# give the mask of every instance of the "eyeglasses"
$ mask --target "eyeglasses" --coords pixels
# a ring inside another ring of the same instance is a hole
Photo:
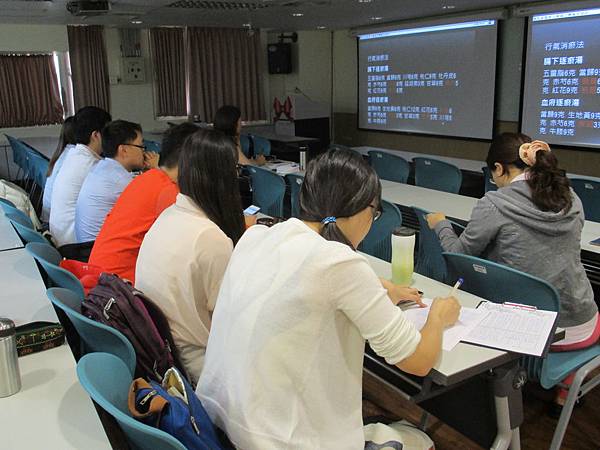
[[[373,221],[376,221],[381,217],[382,211],[380,207],[381,206],[369,204],[369,208],[370,206],[373,210]]]
[[[142,149],[142,151],[146,151],[147,147],[144,145],[140,145],[128,143],[123,145],[127,145],[132,146]]]

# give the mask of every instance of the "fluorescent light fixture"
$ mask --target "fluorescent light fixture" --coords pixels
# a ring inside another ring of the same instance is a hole
[[[590,16],[595,15],[600,15],[600,8],[592,8],[594,9],[579,10],[559,12],[553,12],[553,13],[534,15],[531,20],[534,22],[552,20],[558,19],[573,18]]]
[[[292,13],[292,16],[295,17],[301,17],[305,14],[301,13]]]
[[[319,30],[323,30],[326,29],[326,26],[317,26],[316,28]]]
[[[374,39],[398,36],[404,35],[419,34],[431,32],[444,31],[462,29],[475,28],[487,26],[491,26],[496,24],[496,20],[480,20],[476,21],[458,23],[412,28],[396,30],[391,31],[358,35],[359,39],[362,40]]]
[[[455,5],[445,5],[441,8],[447,10],[455,9]]]
[[[137,25],[144,23],[140,20],[131,20],[131,22],[129,23]]]
[[[372,16],[371,18],[370,16],[370,20],[376,21],[384,19],[382,18],[384,17],[376,16]]]

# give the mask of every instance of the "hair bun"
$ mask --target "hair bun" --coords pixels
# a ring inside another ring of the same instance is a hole
[[[522,144],[519,148],[519,156],[522,161],[529,166],[533,166],[536,162],[536,153],[539,151],[551,151],[549,146],[546,142],[537,140],[530,143],[526,143]]]

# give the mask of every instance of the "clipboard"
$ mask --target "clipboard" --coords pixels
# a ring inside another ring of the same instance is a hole
[[[482,305],[489,305],[490,313],[482,323],[467,337],[462,341],[470,344],[533,356],[542,357],[546,356],[552,343],[557,340],[556,331],[558,316],[557,312],[539,310],[533,306],[507,302],[501,304],[482,301],[477,305],[477,309]],[[503,327],[509,319],[512,327]],[[544,341],[540,340],[540,335],[545,336]],[[536,329],[530,330],[531,324]]]

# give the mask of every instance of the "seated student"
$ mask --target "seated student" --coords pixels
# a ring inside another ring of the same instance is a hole
[[[295,448],[300,449],[363,449],[373,427],[362,428],[362,376],[365,339],[375,352],[408,373],[426,375],[440,355],[442,330],[457,320],[460,308],[455,298],[435,299],[426,324],[419,332],[396,305],[403,300],[421,301],[417,291],[379,279],[365,258],[355,251],[368,232],[380,206],[381,186],[376,173],[357,153],[341,149],[323,153],[310,162],[300,195],[300,220],[293,218],[269,228],[258,225],[247,230],[236,246],[224,276],[214,312],[204,365],[196,391],[214,423],[225,431],[235,446],[246,450]],[[433,443],[422,432],[395,423],[396,430],[385,428],[408,448],[431,448]]]
[[[121,120],[117,120],[106,125],[102,131],[102,145],[104,159],[98,162],[87,176],[82,186],[77,202],[75,221],[76,240],[80,243],[94,241],[107,215],[120,195],[133,178],[132,171],[136,171],[146,168],[156,168],[158,164],[159,153],[144,152],[145,148],[143,144],[142,130],[139,124]]]
[[[58,144],[56,149],[49,162],[46,181],[43,194],[42,207],[42,213],[41,218],[43,222],[48,222],[49,218],[53,186],[56,176],[59,171],[70,148],[74,147],[76,143],[74,124],[74,116],[70,116],[65,119],[62,128]]]
[[[51,206],[49,220],[49,229],[57,246],[76,243],[75,228],[75,215],[76,203],[83,181],[92,168],[101,158],[102,149],[101,130],[111,119],[110,114],[98,107],[89,106],[80,109],[75,116],[75,136],[77,145],[66,154],[61,168],[57,175],[52,189]]]
[[[265,164],[266,162],[264,155],[258,155],[253,159],[247,158],[243,152],[241,147],[240,138],[242,125],[241,124],[241,114],[240,109],[234,106],[227,105],[220,107],[214,118],[213,123],[214,129],[221,131],[234,139],[238,152],[238,163],[244,165],[252,165],[261,166]]]
[[[489,191],[475,206],[467,227],[460,237],[456,236],[451,225],[442,213],[429,214],[427,219],[430,227],[435,230],[445,251],[454,252],[483,257],[515,268],[543,279],[555,287],[560,295],[560,316],[557,325],[566,329],[566,338],[560,344],[572,344],[579,341],[584,341],[592,335],[598,321],[598,311],[591,286],[580,259],[580,242],[584,219],[581,201],[570,188],[569,182],[563,171],[559,169],[557,159],[545,142],[535,141],[523,134],[504,133],[493,140],[487,156],[487,164],[494,181],[499,187],[498,191]]]
[[[158,168],[150,170],[136,177],[125,189],[106,218],[93,246],[89,262],[134,283],[135,279],[135,266],[140,246],[145,235],[162,211],[173,204],[179,191],[176,183],[178,174],[178,161],[181,148],[186,138],[199,129],[194,124],[187,122],[171,128],[164,134]]]
[[[211,317],[225,270],[233,249],[245,229],[236,171],[237,150],[232,139],[220,132],[212,130],[200,130],[189,138],[182,149],[179,164],[178,184],[180,191],[175,204],[163,211],[146,235],[142,243],[136,265],[136,287],[150,297],[163,311],[169,321],[174,338],[187,372],[195,385],[201,372],[211,323]]]

